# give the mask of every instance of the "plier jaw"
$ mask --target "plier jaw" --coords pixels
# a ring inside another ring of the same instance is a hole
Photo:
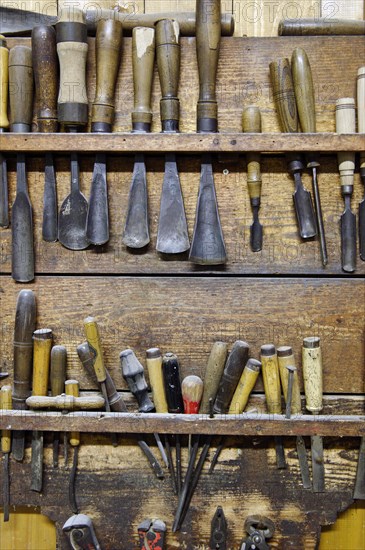
[[[152,519],[147,519],[138,525],[138,531],[140,550],[165,550],[165,543],[166,527],[165,523],[161,520],[157,519],[151,520]]]

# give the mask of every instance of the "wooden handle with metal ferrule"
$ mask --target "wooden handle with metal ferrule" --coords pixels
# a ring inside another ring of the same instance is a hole
[[[7,113],[8,107],[8,99],[9,77],[9,51],[6,45],[6,39],[0,34],[0,73],[1,77],[0,86],[0,129],[7,129],[9,126],[9,122]]]
[[[11,386],[6,385],[1,387],[0,392],[0,410],[8,410],[12,409],[12,393]],[[1,435],[1,451],[4,453],[10,453],[11,447],[11,430],[2,430]]]
[[[277,354],[274,345],[270,344],[261,346],[261,356],[262,372],[267,408],[268,412],[271,414],[281,414],[282,410],[281,403],[281,388]]]
[[[200,405],[199,412],[203,414],[209,414],[210,410],[210,399],[214,402],[226,362],[228,351],[228,345],[224,342],[217,341],[213,344],[212,348],[205,371],[204,378],[204,383],[203,394]]]
[[[156,24],[156,51],[157,63],[161,87],[162,98],[160,104],[161,123],[163,132],[177,132],[179,129],[179,108],[178,90],[180,70],[180,49],[179,38],[180,34],[179,27],[177,22],[169,19],[163,19]]]
[[[338,134],[347,133],[356,133],[356,121],[355,100],[352,98],[341,98],[336,101],[336,131]],[[342,189],[353,186],[353,182],[355,166],[355,153],[349,152],[340,152],[337,154],[338,160],[338,164]]]
[[[133,28],[132,45],[132,59],[133,73],[134,95],[134,109],[132,113],[132,127],[133,131],[149,132],[151,127],[152,119],[152,114],[151,99],[155,52],[155,30],[150,28],[142,27]]]
[[[38,131],[42,133],[47,133],[56,132],[58,127],[57,112],[58,80],[58,64],[56,40],[56,34],[55,29],[51,26],[42,25],[34,27],[32,34],[32,54],[36,96],[37,102],[37,117]]]
[[[294,133],[298,132],[298,119],[292,74],[289,61],[286,57],[270,63],[270,74],[273,91],[273,96],[276,106],[282,131],[288,133]]]
[[[242,373],[248,359],[249,350],[249,346],[246,342],[237,340],[234,344],[227,360],[220,382],[213,408],[214,412],[221,414],[227,413],[228,409]]]
[[[307,55],[304,49],[298,47],[292,52],[291,65],[294,87],[297,111],[302,131],[306,133],[316,133],[315,103],[314,90],[312,73],[310,63]]]
[[[46,396],[48,392],[48,386],[50,366],[50,355],[51,351],[53,334],[51,329],[39,329],[34,332],[33,337],[33,371],[32,394],[34,396]]]
[[[159,348],[152,348],[146,351],[146,362],[154,405],[157,413],[168,413],[168,407],[165,392],[164,382],[162,370],[162,355]]]
[[[66,396],[71,396],[75,398],[79,397],[79,385],[78,381],[74,380],[66,380],[65,385],[65,390]],[[80,445],[80,433],[74,431],[70,433],[70,437],[69,441],[71,446],[76,447]]]
[[[81,126],[86,124],[88,119],[88,103],[86,83],[86,61],[88,49],[87,36],[87,30],[82,11],[74,8],[67,10],[63,10],[61,17],[56,25],[57,50],[60,66],[60,84],[58,100],[58,119],[60,123],[71,126]]]
[[[18,45],[11,48],[9,55],[9,87],[10,109],[10,122],[12,132],[29,132],[31,127],[32,120],[33,98],[33,78],[32,53],[30,47]]]
[[[66,410],[70,411],[75,410],[93,410],[102,409],[105,405],[105,399],[100,395],[92,395],[79,397],[72,394],[64,393],[59,395],[51,397],[52,396],[31,396],[26,400],[27,406],[32,409],[43,409],[50,408],[60,410]],[[67,387],[65,381],[65,389]]]
[[[63,394],[65,390],[66,371],[67,361],[67,349],[63,346],[58,345],[52,347],[51,353],[50,374],[50,380],[51,390],[52,396],[57,396]]]
[[[106,378],[106,370],[104,364],[103,353],[100,340],[98,328],[95,318],[91,317],[87,317],[84,321],[84,328],[86,337],[90,350],[94,357],[94,368],[97,379],[99,383],[105,382]]]
[[[183,379],[181,386],[184,405],[184,414],[197,414],[199,411],[200,401],[202,396],[203,390],[203,382],[200,377],[193,375],[189,375]]]
[[[323,382],[322,361],[322,357],[319,337],[308,337],[303,339],[302,356],[302,363],[306,402],[306,407],[312,414],[317,414],[323,409]]]
[[[262,181],[260,163],[260,153],[246,153],[247,165],[247,180],[249,195],[251,200],[260,200]],[[260,109],[255,106],[248,106],[243,110],[242,119],[242,130],[246,133],[261,133],[261,116]]]
[[[357,78],[357,97],[358,119],[358,133],[365,133],[365,66],[358,69]],[[360,152],[360,172],[364,177],[365,173],[365,152]]]
[[[118,21],[110,19],[98,21],[95,46],[96,50],[96,90],[95,99],[92,105],[92,111],[91,116],[92,124],[91,128],[93,132],[111,132],[114,119],[115,95],[115,90],[121,58],[123,33],[122,24]]]
[[[282,346],[277,349],[278,363],[281,382],[285,402],[287,402],[289,377],[289,371],[287,367],[295,367],[295,360],[292,348],[288,346]],[[301,399],[299,383],[298,373],[295,369],[293,376],[293,384],[291,408],[291,414],[301,414]]]
[[[228,412],[228,414],[241,414],[246,407],[251,393],[255,385],[261,369],[261,363],[254,359],[250,358],[247,363],[244,369],[234,394],[232,398]]]
[[[197,56],[199,76],[199,98],[197,108],[197,132],[218,132],[218,107],[216,97],[216,80],[219,56],[221,35],[221,4],[220,0],[197,0],[196,5],[196,40]]]

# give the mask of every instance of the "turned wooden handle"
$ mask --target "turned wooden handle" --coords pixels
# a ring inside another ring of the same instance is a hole
[[[6,45],[6,39],[0,34],[0,74],[1,78],[0,85],[0,129],[5,129],[9,127],[9,122],[7,113],[8,105],[9,72],[9,51]]]
[[[358,119],[358,133],[365,133],[365,66],[358,69],[357,78],[357,97]],[[360,168],[361,172],[365,171],[365,152],[360,153]]]
[[[26,404],[32,409],[44,409],[48,408],[71,411],[76,410],[93,410],[102,409],[106,403],[101,395],[76,397],[72,395],[63,393],[57,396],[31,396],[26,400]]]
[[[52,347],[51,353],[50,376],[50,380],[51,390],[52,396],[57,396],[62,394],[65,390],[66,371],[67,357],[67,352],[64,346],[57,345]]]
[[[285,401],[287,403],[288,389],[289,375],[289,371],[287,367],[295,367],[295,359],[293,353],[292,348],[288,346],[283,346],[277,349],[278,361],[280,376],[281,384]],[[293,376],[293,388],[292,395],[291,414],[301,414],[301,398],[300,391],[298,373],[295,369]]]
[[[6,385],[1,387],[0,392],[0,410],[8,410],[12,409],[12,390],[10,385]],[[1,435],[1,451],[4,453],[10,453],[11,447],[11,430],[2,430]]]
[[[65,390],[66,396],[71,396],[74,398],[78,398],[79,396],[79,385],[78,381],[74,380],[66,380],[65,385]],[[79,432],[72,431],[70,434],[70,438],[69,441],[71,446],[75,447],[80,445],[80,436]]]
[[[146,362],[154,405],[157,413],[168,413],[168,407],[165,392],[164,382],[162,368],[162,356],[161,351],[157,348],[152,348],[146,351]]]
[[[184,405],[184,414],[196,414],[199,412],[199,408],[204,386],[203,382],[200,377],[193,375],[189,375],[182,380],[181,387]]]
[[[323,390],[322,357],[320,345],[320,338],[316,337],[308,337],[303,340],[302,355],[303,374],[306,400],[306,408],[314,414],[318,414],[322,410],[323,406],[322,400],[323,398]]]
[[[221,35],[221,4],[220,0],[197,0],[196,5],[196,39],[197,57],[199,76],[199,98],[197,108],[197,132],[218,132],[218,107],[216,97],[216,80],[219,56]]]
[[[92,132],[111,132],[114,119],[115,95],[115,90],[121,58],[123,32],[121,23],[117,21],[109,19],[100,21],[97,26],[96,41],[96,90],[95,99],[92,106]]]
[[[51,351],[53,334],[51,329],[39,329],[34,332],[33,337],[33,371],[32,394],[34,396],[46,396],[48,392],[48,387],[50,364],[50,355]]]
[[[87,317],[84,321],[84,328],[86,337],[89,347],[90,351],[94,357],[94,369],[97,379],[99,383],[104,383],[106,379],[106,370],[104,364],[103,353],[100,340],[98,328],[95,318],[91,317]]]
[[[13,362],[14,366],[13,397],[14,409],[19,409],[24,407],[24,403],[26,399],[31,393],[32,370],[33,354],[33,333],[36,327],[36,306],[35,295],[32,290],[24,289],[19,292],[17,297],[13,343]]]
[[[316,133],[315,103],[314,90],[312,73],[310,63],[307,54],[303,48],[296,48],[292,54],[291,64],[294,87],[297,110],[302,131],[306,133]]]
[[[204,383],[203,394],[200,405],[199,412],[205,414],[209,414],[210,402],[211,398],[214,402],[218,389],[219,385],[227,359],[228,347],[227,343],[218,341],[214,343],[209,357],[204,376]]]
[[[255,385],[261,369],[261,363],[254,359],[249,359],[244,369],[236,389],[229,407],[228,414],[241,414],[246,407],[248,400],[253,389]]]
[[[56,132],[58,127],[57,112],[58,78],[58,64],[56,40],[56,34],[55,29],[51,26],[41,25],[34,28],[32,32],[32,53],[35,87],[37,102],[37,115],[38,131],[43,133]]]
[[[32,53],[30,47],[18,45],[11,48],[9,55],[9,87],[10,109],[10,118],[11,128],[13,132],[23,132],[30,131],[32,120],[33,98],[33,80]]]
[[[262,372],[267,409],[270,414],[281,414],[282,410],[281,405],[281,390],[279,370],[277,354],[274,346],[270,344],[261,347],[261,354]]]
[[[338,134],[345,133],[356,133],[356,121],[355,100],[352,98],[341,98],[336,101],[336,131]],[[341,186],[344,187],[353,186],[353,182],[355,166],[355,153],[349,152],[339,152],[337,156],[340,176]]]
[[[247,180],[250,199],[259,199],[261,196],[261,190],[262,182],[260,162],[260,153],[246,153],[247,165]],[[261,116],[260,109],[255,106],[248,106],[243,110],[242,119],[242,128],[244,133],[261,133]]]
[[[270,72],[271,82],[273,89],[273,96],[276,106],[282,131],[288,133],[294,133],[298,132],[298,119],[292,74],[289,61],[286,57],[270,63]]]
[[[153,75],[155,51],[155,30],[150,28],[142,27],[133,28],[132,45],[132,60],[133,72],[134,94],[134,109],[132,113],[132,122],[133,130],[149,132],[152,121],[152,116],[151,99]]]
[[[167,19],[163,19],[156,24],[156,56],[161,88],[162,98],[160,102],[160,108],[162,131],[178,131],[179,127],[179,107],[178,90],[180,70],[180,55],[179,32],[178,22]]]

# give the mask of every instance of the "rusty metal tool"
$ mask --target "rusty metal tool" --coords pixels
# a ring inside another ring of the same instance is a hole
[[[0,73],[1,77],[0,86],[0,134],[9,128],[9,122],[7,112],[8,108],[9,66],[9,51],[7,47],[5,37],[0,34]],[[6,159],[0,151],[0,227],[9,227],[8,187],[7,174],[7,164]]]
[[[24,153],[17,153],[17,180],[16,197],[12,207],[11,227],[12,231],[12,278],[18,282],[31,282],[34,278],[34,257],[32,208],[27,188],[26,161]],[[30,47],[18,45],[11,48],[9,55],[10,125],[12,133],[30,132],[32,120],[33,94],[33,80],[32,53]]]
[[[96,95],[92,106],[91,121],[91,131],[95,133],[111,133],[114,119],[115,89],[121,57],[123,32],[121,22],[110,20],[98,21],[95,44],[96,52]],[[94,166],[86,225],[86,235],[89,242],[94,245],[102,245],[109,241],[109,223],[106,163],[106,153],[97,153]]]
[[[341,232],[341,260],[343,272],[354,272],[356,268],[356,217],[351,208],[351,198],[353,193],[354,181],[355,159],[355,153],[349,152],[340,152],[337,154],[340,177],[341,191],[345,204],[345,208],[340,220]],[[355,133],[356,127],[355,102],[353,98],[341,98],[336,101],[336,131],[338,134],[345,133]]]
[[[55,397],[63,394],[65,390],[67,355],[67,349],[63,346],[57,345],[52,348],[51,352],[50,375],[51,394]],[[58,468],[59,442],[59,432],[55,432],[53,436],[53,467]]]
[[[12,405],[14,410],[24,410],[26,407],[25,400],[30,396],[31,392],[32,369],[33,363],[33,335],[36,325],[36,306],[35,295],[32,290],[24,289],[19,292],[17,299],[14,325],[13,346],[13,363],[14,373],[12,395]],[[12,455],[15,460],[22,461],[24,457],[25,435],[25,431],[14,431],[12,441]]]
[[[1,450],[3,454],[3,506],[4,522],[9,521],[10,489],[9,457],[11,448],[11,430],[2,430],[1,435]],[[2,386],[0,390],[0,410],[7,410],[12,408],[12,403],[11,386]]]
[[[162,97],[160,104],[161,121],[163,133],[179,133],[179,125],[180,109],[178,96],[178,89],[180,70],[180,47],[179,38],[180,34],[178,22],[165,19],[158,22],[156,26],[156,55],[161,87]],[[166,254],[178,254],[187,251],[190,246],[183,199],[175,153],[166,153],[165,158],[165,169],[161,195],[160,212],[156,248],[158,252]]]
[[[307,337],[303,339],[302,356],[303,373],[306,401],[306,408],[313,414],[317,414],[323,409],[323,386],[322,363],[322,356],[319,337]],[[313,435],[311,439],[313,492],[324,492],[325,488],[325,477],[323,447],[323,440],[321,436]]]
[[[32,31],[32,53],[35,85],[35,89],[37,100],[37,126],[38,132],[45,133],[56,133],[58,128],[57,111],[58,77],[58,64],[56,40],[56,33],[54,27],[43,25],[34,27]],[[53,154],[49,152],[45,156],[45,177],[43,203],[43,212],[42,235],[43,240],[50,242],[54,242],[58,240],[57,205],[57,198],[56,181]]]
[[[212,520],[211,525],[211,529],[210,542],[209,547],[213,550],[227,550],[227,523],[222,506],[218,506]]]
[[[243,540],[239,550],[249,550],[253,549],[262,550],[270,550],[270,548],[266,541],[273,536],[275,530],[275,526],[273,522],[265,516],[257,515],[253,516],[249,516],[245,521],[244,528],[248,535],[245,540]]]
[[[152,121],[151,99],[154,63],[155,51],[155,29],[138,27],[133,30],[132,47],[133,80],[134,86],[134,109],[132,113],[132,133],[146,133],[150,132]],[[123,237],[123,242],[127,247],[140,249],[144,247],[150,242],[148,218],[148,201],[145,159],[144,154],[136,153],[131,185],[129,193],[127,213]]]
[[[287,133],[298,133],[298,119],[292,75],[289,60],[285,58],[270,63],[270,73],[274,99],[282,130]],[[289,152],[286,156],[289,173],[293,175],[295,183],[295,189],[293,198],[300,236],[304,239],[312,238],[317,234],[317,230],[315,216],[310,192],[305,189],[300,175],[305,168],[300,155]]]
[[[138,525],[138,529],[139,545],[140,550],[165,550],[165,545],[166,527],[165,523],[161,520],[157,519],[146,519]]]
[[[358,123],[358,133],[365,133],[365,66],[358,69],[357,78],[357,101]],[[360,256],[361,260],[365,261],[365,197],[359,204],[359,238]],[[363,151],[360,155],[360,174],[361,180],[365,189],[365,154]]]
[[[196,0],[196,41],[199,78],[199,98],[197,108],[197,133],[218,132],[218,109],[216,97],[216,79],[220,46],[221,30],[221,0]],[[212,157],[211,153],[205,153],[202,157],[201,172],[194,230],[191,245],[189,258],[193,263],[205,265],[213,265],[226,264],[226,252],[219,214],[213,174]]]
[[[76,497],[75,486],[78,463],[78,457],[80,442],[80,432],[70,432],[69,440],[70,444],[74,449],[73,461],[69,481],[69,502],[71,509],[74,514],[78,514],[79,512],[78,506],[76,501]],[[74,380],[66,380],[65,385],[65,390],[66,396],[71,396],[75,398],[79,398],[79,385],[78,381]]]
[[[365,500],[365,437],[362,437],[359,452],[357,470],[356,478],[353,497],[354,499]]]
[[[91,519],[86,515],[80,513],[69,518],[65,523],[62,528],[70,543],[73,550],[102,550],[96,536]]]

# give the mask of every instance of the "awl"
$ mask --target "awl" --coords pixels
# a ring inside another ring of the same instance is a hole
[[[8,97],[9,75],[8,67],[9,63],[9,51],[6,45],[5,37],[0,34],[0,118],[0,134],[9,128],[9,122],[7,114],[8,106]],[[9,223],[9,217],[7,168],[6,159],[0,151],[0,227],[8,227]]]
[[[358,124],[358,133],[365,133],[365,67],[358,68],[357,81],[357,102]],[[360,258],[365,262],[365,198],[359,203],[359,236]],[[365,189],[365,154],[363,151],[360,155],[360,174],[361,180]]]

